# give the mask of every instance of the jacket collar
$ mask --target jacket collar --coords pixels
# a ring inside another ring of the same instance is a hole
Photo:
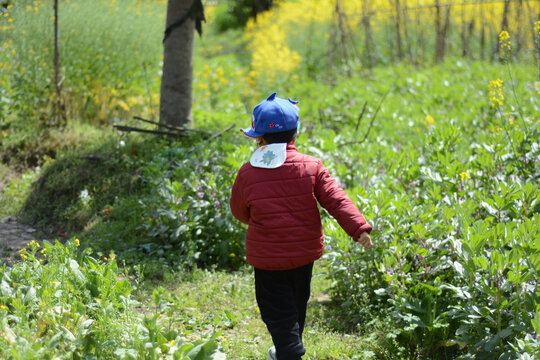
[[[286,150],[289,151],[293,151],[298,152],[298,151],[296,147],[294,144],[289,144],[291,143],[287,144]]]

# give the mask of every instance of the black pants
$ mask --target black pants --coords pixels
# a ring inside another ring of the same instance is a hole
[[[262,319],[266,325],[272,337],[278,360],[301,360],[301,356],[305,354],[302,338],[306,314],[307,303],[310,296],[310,288],[313,264],[311,263],[295,269],[279,271],[262,270],[255,268],[255,281],[256,297]]]

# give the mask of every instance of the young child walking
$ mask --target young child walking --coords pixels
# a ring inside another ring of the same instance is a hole
[[[256,106],[253,111],[251,128],[240,130],[246,135],[257,140],[257,147],[249,162],[241,167],[233,185],[230,203],[232,214],[240,221],[248,225],[246,236],[246,257],[249,264],[254,267],[256,296],[262,319],[270,332],[274,345],[268,352],[268,359],[289,360],[299,360],[305,353],[302,337],[310,291],[313,263],[323,254],[323,229],[317,203],[326,209],[338,222],[348,235],[368,249],[372,246],[370,235],[372,228],[366,221],[361,213],[324,166],[319,159],[299,153],[294,143],[298,133],[299,111],[296,100],[278,98],[274,92],[267,99]]]

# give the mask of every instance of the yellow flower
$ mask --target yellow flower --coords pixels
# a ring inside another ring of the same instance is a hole
[[[4,305],[0,305],[0,309],[8,311],[10,309],[8,307]]]
[[[503,86],[503,81],[500,79],[496,79],[498,80],[490,81],[489,85],[490,97],[489,99],[492,106],[502,106],[503,104],[504,96],[502,92]]]
[[[500,47],[504,50],[509,50],[511,49],[511,45],[510,36],[507,31],[501,31],[501,33],[499,35],[499,41]]]
[[[168,344],[171,348],[172,347],[175,345],[175,340],[174,339],[170,341],[169,340]]]
[[[117,103],[117,105],[123,109],[125,111],[129,111],[130,109],[130,108],[127,103],[122,100],[118,100]]]
[[[77,238],[75,238],[74,242],[76,247],[79,247],[80,245],[79,239]]]
[[[12,23],[13,21],[13,20],[11,17],[9,20],[8,18],[8,23]]]
[[[431,115],[427,115],[425,119],[426,122],[430,125],[434,125],[435,121],[433,117]]]
[[[465,172],[462,172],[458,175],[461,177],[461,181],[464,181],[465,179],[469,179],[471,178],[468,172],[464,171]]]
[[[127,103],[129,107],[133,107],[134,105],[138,104],[139,101],[137,97],[132,96],[127,99]]]
[[[31,240],[28,244],[27,242],[27,247],[35,247],[39,248],[40,246],[40,244],[34,240]]]
[[[540,21],[536,21],[534,24],[535,34],[536,32],[539,36],[540,34]]]

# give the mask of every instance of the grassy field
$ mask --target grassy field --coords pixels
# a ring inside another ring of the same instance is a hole
[[[246,359],[263,359],[272,343],[264,324],[260,319],[255,297],[252,271],[232,272],[198,270],[182,276],[181,274],[166,284],[156,282],[156,286],[165,286],[165,294],[170,307],[176,309],[171,314],[173,324],[182,328],[185,333],[194,332],[195,338],[202,333],[222,332],[219,340],[224,352],[231,358]],[[357,331],[352,324],[348,329],[345,320],[340,317],[339,310],[331,300],[327,293],[331,285],[326,277],[323,263],[317,263],[314,274],[305,338],[308,359],[350,359],[395,358],[386,353],[373,337],[368,336],[368,330]],[[145,285],[139,294],[139,301],[149,303],[154,286]]]
[[[208,23],[195,48],[194,117],[198,134],[181,140],[115,132],[112,123],[135,125],[132,116],[156,117],[165,1],[118,0],[93,3],[82,1],[61,1],[62,53],[68,121],[63,129],[50,122],[52,101],[50,45],[36,40],[39,33],[50,36],[50,5],[42,1],[20,1],[2,13],[0,28],[0,218],[11,215],[38,229],[36,236],[49,242],[27,244],[17,264],[0,266],[0,358],[80,358],[263,359],[271,342],[257,311],[251,270],[245,265],[243,244],[246,228],[231,217],[227,202],[237,169],[248,160],[254,144],[238,134],[237,128],[249,125],[252,106],[272,92],[300,101],[301,131],[296,144],[300,151],[319,157],[374,227],[374,248],[367,253],[356,247],[324,210],[322,214],[327,246],[325,257],[316,264],[305,337],[308,359],[530,359],[540,354],[539,270],[540,266],[540,76],[535,45],[540,35],[537,27],[518,57],[514,47],[520,35],[517,30],[499,38],[502,51],[494,62],[457,55],[457,36],[451,43],[452,52],[441,63],[392,60],[392,46],[378,50],[379,61],[368,68],[362,58],[335,67],[327,61],[323,29],[333,27],[329,14],[318,16],[313,47],[303,40],[311,32],[281,13],[288,5],[277,8],[243,31],[216,32],[214,25],[224,8],[207,6]],[[289,50],[249,45],[268,31],[276,17],[299,33],[288,40]],[[297,61],[259,67],[257,51],[285,52],[298,51]],[[316,15],[313,1],[299,1],[295,12]],[[211,141],[205,141],[212,134],[235,123],[234,129]],[[489,22],[498,23],[500,7]],[[381,26],[377,40],[386,34]]]

